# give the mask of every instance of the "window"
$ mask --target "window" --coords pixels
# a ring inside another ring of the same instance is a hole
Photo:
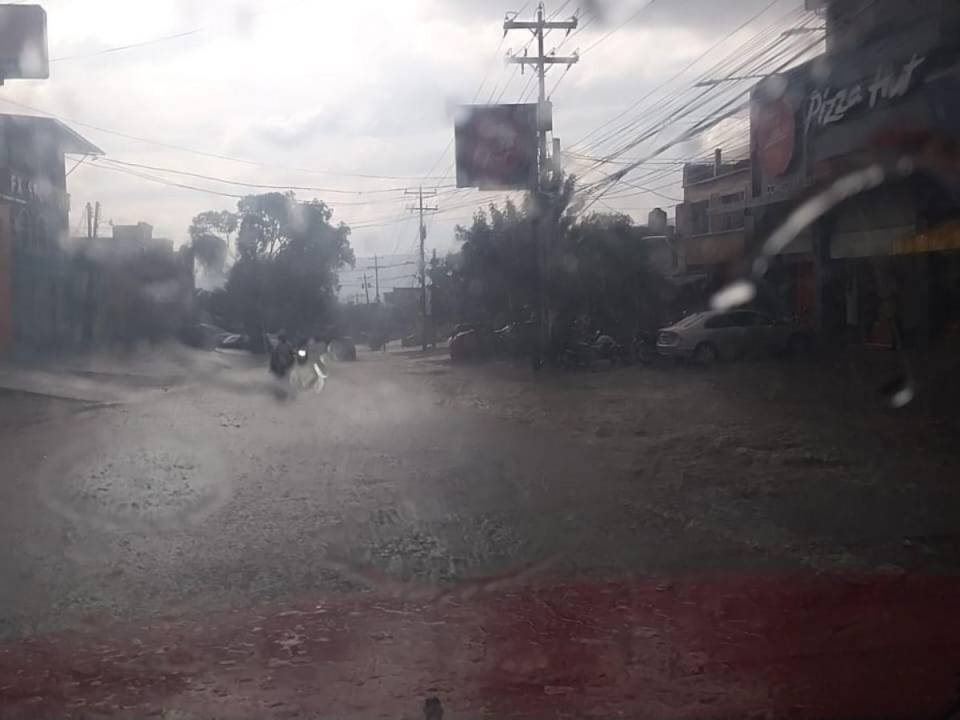
[[[734,313],[715,316],[707,320],[704,326],[707,329],[722,329],[731,327],[734,325],[733,318]]]
[[[712,230],[715,232],[725,232],[743,228],[745,223],[745,217],[743,211],[736,211],[718,214],[714,218],[714,224]]]
[[[757,314],[750,311],[739,311],[730,314],[730,325],[734,327],[749,327],[759,323],[756,322]]]
[[[706,200],[690,204],[690,220],[691,224],[690,228],[693,235],[705,234],[709,232],[709,220],[708,211],[709,201]]]

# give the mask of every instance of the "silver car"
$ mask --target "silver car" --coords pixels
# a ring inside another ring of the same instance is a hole
[[[792,322],[778,321],[759,312],[748,310],[732,310],[728,311],[708,311],[689,316],[671,326],[658,331],[657,350],[660,355],[677,358],[692,359],[705,364],[711,363],[723,358],[735,358],[770,353],[782,353],[799,354],[811,346],[812,336],[808,329]]]

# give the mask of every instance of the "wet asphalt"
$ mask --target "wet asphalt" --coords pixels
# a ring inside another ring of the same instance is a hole
[[[960,656],[956,538],[955,445],[919,444],[931,427],[886,414],[848,418],[813,395],[803,369],[772,365],[717,368],[707,374],[658,368],[535,377],[510,366],[452,367],[444,359],[362,353],[357,363],[334,364],[322,392],[284,399],[257,360],[237,354],[163,378],[147,372],[83,374],[85,400],[5,391],[0,400],[0,717],[413,717],[432,694],[442,697],[451,717],[716,716],[863,717],[902,706],[902,715],[929,716],[950,705]]]
[[[124,618],[211,611],[311,593],[401,587],[427,592],[514,573],[656,573],[710,566],[764,563],[764,559],[745,546],[705,538],[684,523],[647,508],[630,478],[605,465],[605,458],[552,433],[441,402],[432,387],[406,372],[408,361],[365,354],[358,363],[336,364],[322,393],[280,400],[265,371],[245,358],[216,374],[131,393],[126,402],[103,405],[54,401],[47,415],[4,430],[0,444],[5,467],[0,493],[0,542],[6,549],[0,567],[0,619],[4,635],[65,628],[87,617]]]

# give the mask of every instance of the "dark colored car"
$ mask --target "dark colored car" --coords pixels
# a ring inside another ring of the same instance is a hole
[[[338,361],[357,361],[357,352],[356,345],[350,337],[343,336],[334,339],[330,341],[329,346],[330,351]]]
[[[222,336],[218,343],[218,347],[224,349],[245,350],[250,348],[250,337],[244,334],[229,333]]]
[[[185,326],[181,329],[180,338],[183,343],[191,347],[210,350],[217,347],[221,339],[229,333],[222,328],[208,323],[197,323]]]
[[[496,344],[495,334],[488,325],[481,323],[474,324],[464,323],[456,325],[449,339],[448,347],[451,359],[455,362],[460,362],[479,359],[490,355],[494,350]]]

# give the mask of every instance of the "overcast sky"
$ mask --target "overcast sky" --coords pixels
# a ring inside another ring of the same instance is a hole
[[[453,247],[453,226],[468,219],[473,208],[499,195],[452,191],[452,118],[455,105],[477,99],[517,102],[530,79],[502,61],[507,50],[521,48],[530,36],[513,32],[501,43],[504,11],[524,8],[524,0],[423,0],[338,2],[314,0],[150,0],[48,0],[47,9],[51,72],[48,81],[7,81],[0,96],[56,115],[104,150],[109,159],[251,183],[322,188],[297,192],[303,199],[318,197],[333,206],[336,218],[356,227],[351,238],[358,256],[404,254],[416,247],[415,224],[405,211],[401,188],[416,186],[423,175],[425,187],[441,186],[427,245],[443,253]],[[591,1],[579,4],[582,31],[565,40],[560,32],[549,35],[547,49],[559,46],[558,54],[586,51],[553,92],[556,133],[567,147],[619,114],[723,38],[729,38],[676,81],[626,114],[616,125],[636,121],[620,142],[643,129],[643,120],[753,34],[802,6],[802,0],[780,0],[732,38],[730,32],[771,4],[771,0],[659,0],[641,12],[649,0]],[[86,201],[101,201],[104,217],[117,223],[150,222],[158,234],[182,243],[192,215],[207,209],[234,209],[237,199],[164,185],[88,161],[69,176],[74,228]],[[670,208],[681,191],[669,166],[650,166],[664,172],[649,181],[659,194],[612,193],[605,207],[631,212],[641,223],[654,205]],[[666,158],[689,157],[708,150],[714,140],[739,145],[745,138],[745,123],[732,121],[708,137],[665,153]],[[227,194],[242,194],[250,188],[154,171],[136,172]],[[578,9],[575,2],[547,4],[546,11],[565,19]],[[195,30],[191,34],[123,51],[101,51]],[[660,143],[691,124],[688,118],[657,136]],[[597,155],[617,144],[576,147],[586,155]],[[554,68],[546,86],[551,89],[564,71]],[[2,112],[27,112],[4,101]],[[529,2],[520,17],[531,16],[536,6]],[[208,155],[229,156],[249,163],[213,158]]]

